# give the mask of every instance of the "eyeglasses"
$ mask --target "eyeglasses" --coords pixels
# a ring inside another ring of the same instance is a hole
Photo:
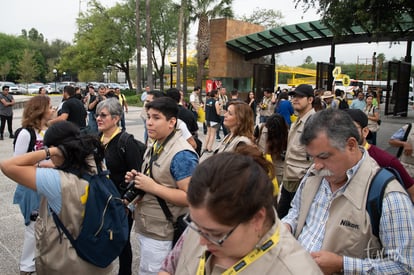
[[[230,237],[230,236],[238,226],[240,224],[238,224],[234,227],[227,233],[222,237],[217,240],[209,234],[202,231],[197,227],[197,225],[190,220],[189,213],[188,213],[184,216],[183,220],[187,225],[190,228],[196,232],[201,236],[206,239],[210,242],[218,246],[222,246],[223,242]]]
[[[100,118],[104,119],[108,116],[110,116],[110,114],[101,113],[99,114],[95,114],[95,118],[102,117]]]

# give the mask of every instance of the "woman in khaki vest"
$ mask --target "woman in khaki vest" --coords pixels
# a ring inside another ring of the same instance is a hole
[[[111,274],[112,264],[103,269],[80,258],[68,239],[61,231],[56,228],[56,224],[51,216],[50,209],[56,213],[71,235],[76,239],[81,231],[87,196],[88,182],[80,177],[86,173],[93,174],[97,172],[97,164],[103,163],[104,149],[97,137],[90,135],[80,135],[79,127],[69,121],[59,121],[49,127],[45,134],[43,142],[44,146],[42,149],[8,159],[0,163],[0,168],[6,176],[24,186],[37,192],[41,197],[39,212],[35,225],[36,251],[35,263],[36,267],[36,274],[43,275],[100,274],[100,275]],[[47,168],[39,167],[39,163],[46,159],[52,161],[56,168]],[[104,164],[101,169],[105,169]]]
[[[225,127],[230,131],[212,151],[205,151],[200,158],[200,163],[215,154],[222,152],[233,152],[239,145],[246,144],[250,145],[254,143],[254,138],[253,133],[254,127],[253,114],[252,110],[248,104],[242,101],[230,101],[225,114],[223,123]]]
[[[198,166],[193,174],[187,193],[190,213],[185,218],[188,225],[187,230],[178,242],[174,249],[166,259],[159,275],[172,274],[188,275],[248,274],[323,274],[310,256],[299,244],[280,222],[273,206],[273,187],[268,172],[273,170],[273,166],[265,160],[256,147],[243,145],[243,153],[231,153],[225,152],[212,157]]]

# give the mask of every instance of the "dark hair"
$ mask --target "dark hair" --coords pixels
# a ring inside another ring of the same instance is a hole
[[[64,171],[73,173],[79,176],[89,172],[90,173],[92,168],[88,163],[88,157],[93,156],[97,164],[100,164],[104,158],[104,149],[97,136],[91,135],[81,135],[79,128],[74,124],[68,121],[58,121],[48,128],[45,134],[43,142],[45,146],[51,147],[52,146],[59,147],[64,155],[64,163],[58,168]]]
[[[232,97],[233,96],[238,95],[238,90],[237,89],[233,89],[231,92]]]
[[[39,87],[38,94],[41,94],[42,89],[44,89],[43,85],[42,87]]]
[[[288,93],[286,92],[282,92],[284,91],[280,92],[279,96],[279,100],[283,99],[287,99],[286,100],[290,97],[288,97]]]
[[[344,93],[344,91],[340,89],[336,89],[335,92],[335,96],[338,97],[342,97],[342,96]]]
[[[187,196],[189,203],[192,207],[198,208],[205,207],[215,220],[220,223],[226,225],[235,225],[249,221],[263,206],[266,210],[268,220],[275,220],[273,208],[273,185],[268,174],[268,169],[273,169],[264,161],[257,161],[257,157],[263,158],[262,154],[254,146],[247,146],[243,154],[232,152],[225,152],[214,155],[206,161],[197,166],[192,176],[188,189]]]
[[[2,91],[6,90],[4,89],[9,89],[10,87],[6,85],[5,84],[2,88]]]
[[[73,86],[67,85],[66,87],[65,85],[63,91],[67,93],[69,96],[70,97],[75,95],[75,88]]]
[[[313,102],[312,101],[312,106],[316,112],[323,110],[322,100],[320,96],[315,96]]]
[[[148,91],[147,94],[148,95],[153,95],[154,100],[156,98],[164,97],[165,95],[162,91],[156,90],[150,90],[152,91]]]
[[[178,104],[180,101],[181,96],[179,90],[175,88],[171,88],[166,91],[166,96],[170,97],[171,98],[177,102]]]
[[[50,104],[50,98],[45,96],[35,96],[37,97],[32,97],[25,105],[24,110],[23,108],[22,123],[22,127],[26,127],[24,128],[30,127],[38,129],[42,128],[41,127],[41,122],[45,113],[48,112]]]
[[[266,152],[272,155],[277,157],[277,159],[281,159],[281,154],[286,150],[287,146],[288,129],[288,125],[285,120],[283,116],[277,113],[275,113],[268,118],[265,125],[268,131],[267,135],[266,146]]]
[[[208,96],[211,97],[213,97],[218,94],[218,90],[215,89],[210,91]]]
[[[172,118],[173,117],[177,118],[178,112],[178,108],[177,104],[174,100],[169,97],[161,97],[155,99],[147,104],[146,103],[146,108],[147,110],[154,109],[161,112],[167,119],[168,120]]]
[[[331,144],[331,145],[339,150],[344,151],[347,141],[350,137],[354,137],[358,142],[360,139],[360,135],[357,128],[354,123],[350,115],[345,112],[341,110],[337,110],[329,108],[315,113],[305,123],[303,132],[300,138],[300,142],[306,146],[316,138],[320,133],[325,133]]]

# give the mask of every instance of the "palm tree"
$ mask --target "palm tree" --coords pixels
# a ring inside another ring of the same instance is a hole
[[[191,3],[191,8],[190,6],[193,21],[198,21],[197,44],[196,48],[197,52],[197,74],[196,85],[201,87],[204,74],[204,68],[205,64],[209,57],[210,30],[209,27],[210,20],[219,17],[223,17],[232,18],[233,14],[232,7],[231,9],[232,0],[192,0]]]

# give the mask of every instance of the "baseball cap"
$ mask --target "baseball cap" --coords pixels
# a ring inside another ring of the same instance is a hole
[[[367,116],[362,110],[358,109],[345,109],[344,111],[348,113],[351,116],[352,120],[356,122],[363,128],[367,127],[368,123],[368,118]]]
[[[314,97],[314,94],[312,86],[307,84],[302,84],[298,86],[297,86],[294,91],[289,92],[288,94],[291,95],[296,95],[310,97]]]

